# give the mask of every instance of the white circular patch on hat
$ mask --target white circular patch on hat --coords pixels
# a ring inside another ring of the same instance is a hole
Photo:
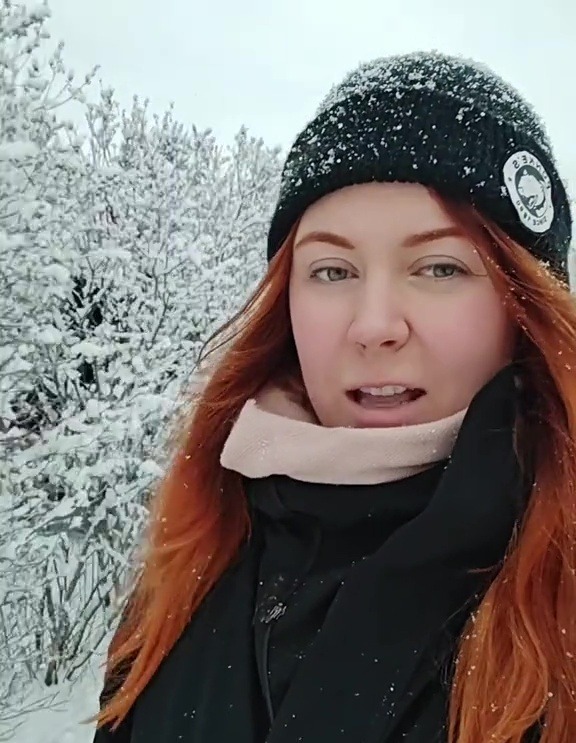
[[[519,151],[510,156],[503,167],[504,182],[509,195],[522,223],[531,231],[537,233],[545,233],[550,227],[554,218],[554,207],[552,199],[552,189],[551,180],[546,170],[539,159],[529,151]]]

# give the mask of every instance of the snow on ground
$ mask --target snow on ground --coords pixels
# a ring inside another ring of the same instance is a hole
[[[102,680],[102,670],[98,668],[99,658],[94,661],[93,667],[86,670],[83,678],[71,684],[64,685],[55,693],[40,687],[35,692],[31,692],[24,704],[19,705],[13,720],[0,720],[0,741],[8,741],[12,743],[92,743],[94,732],[94,724],[83,724],[82,721],[93,715],[97,710],[98,701]]]

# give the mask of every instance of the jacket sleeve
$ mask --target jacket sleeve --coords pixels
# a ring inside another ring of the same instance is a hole
[[[132,709],[114,733],[107,724],[96,730],[93,740],[93,743],[132,743]]]
[[[111,731],[111,727],[108,723],[96,730],[93,743],[132,743],[132,727],[133,711],[134,707],[132,707],[125,718],[120,725],[115,731]],[[110,684],[109,681],[105,680],[103,688],[99,698],[100,709],[102,709],[105,703],[113,694],[115,690]]]
[[[132,734],[133,706],[130,710],[125,718],[116,730],[112,732],[110,724],[106,724],[95,731],[93,743],[132,743]],[[102,690],[99,697],[99,706],[100,710],[104,707],[105,703],[111,698],[118,689],[128,674],[130,667],[130,662],[125,661],[113,683],[105,674]],[[128,610],[127,605],[122,612],[116,633],[124,621]]]

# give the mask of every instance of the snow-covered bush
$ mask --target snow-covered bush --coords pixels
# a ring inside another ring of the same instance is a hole
[[[102,88],[95,102],[85,102],[83,87],[92,85],[92,74],[78,87],[64,67],[60,45],[44,68],[35,58],[48,41],[46,6],[34,11],[5,2],[0,12],[0,435],[0,684],[0,700],[10,698],[35,678],[50,686],[77,675],[114,620],[114,604],[127,571],[135,561],[149,494],[165,465],[163,439],[192,374],[199,348],[209,332],[241,304],[264,270],[266,224],[275,198],[280,168],[279,154],[241,130],[231,146],[219,146],[210,131],[186,130],[169,110],[162,117],[149,114],[147,103],[135,98],[131,110],[122,112],[111,90]],[[85,108],[89,136],[82,142],[71,126],[58,118],[58,103],[72,97]]]

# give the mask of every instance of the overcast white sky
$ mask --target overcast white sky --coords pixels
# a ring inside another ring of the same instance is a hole
[[[152,109],[162,113],[173,100],[179,120],[202,128],[210,126],[221,138],[229,139],[242,124],[271,144],[289,145],[330,87],[359,62],[381,56],[420,49],[432,49],[461,54],[487,63],[516,86],[533,102],[546,121],[560,160],[576,172],[575,124],[576,120],[576,0],[308,0],[49,0],[53,15],[49,27],[55,40],[65,41],[64,58],[80,76],[97,63],[101,64],[100,79],[115,89],[120,102],[129,107],[133,93],[150,99]]]

